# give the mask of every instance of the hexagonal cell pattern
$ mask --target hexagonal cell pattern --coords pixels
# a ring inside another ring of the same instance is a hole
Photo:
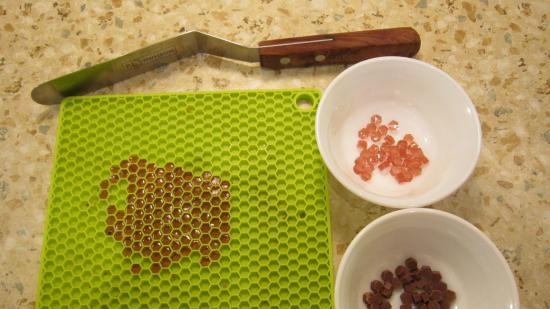
[[[212,92],[163,95],[94,96],[66,98],[61,107],[54,169],[48,202],[47,229],[44,238],[37,308],[258,308],[330,308],[332,304],[332,285],[329,218],[325,169],[317,150],[314,134],[314,116],[319,93],[307,90],[286,91]],[[296,100],[304,98],[313,100],[314,108],[307,112],[296,107]]]
[[[117,205],[106,206],[106,223],[105,234],[124,244],[122,253],[126,258],[135,253],[151,259],[150,272],[156,273],[180,260],[182,255],[187,256],[194,250],[201,253],[200,265],[207,266],[220,258],[220,245],[228,244],[230,239],[230,182],[207,171],[196,176],[171,162],[160,166],[134,154],[110,167],[110,175],[99,183],[99,199],[107,200],[110,187],[116,186],[123,180],[128,180],[126,184],[125,210],[117,210]],[[190,198],[183,197],[184,188],[190,188],[194,197],[190,208],[186,203]],[[140,264],[131,264],[131,272],[138,275],[141,270]],[[183,223],[190,215],[198,223],[189,225]],[[182,239],[196,239],[195,243],[182,243]],[[138,186],[145,188],[138,190]]]

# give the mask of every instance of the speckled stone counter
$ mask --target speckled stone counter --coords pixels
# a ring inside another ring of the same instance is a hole
[[[473,223],[490,237],[505,256],[516,278],[523,308],[550,308],[550,205],[548,201],[550,144],[550,111],[549,28],[550,2],[543,0],[523,1],[435,1],[429,0],[349,1],[229,1],[225,4],[206,0],[191,4],[180,1],[115,0],[111,1],[2,1],[0,5],[0,308],[34,308],[48,190],[59,106],[40,106],[30,99],[30,90],[39,83],[87,65],[99,62],[190,29],[197,29],[252,46],[262,39],[411,25],[421,33],[422,45],[418,58],[442,68],[463,85],[477,107],[483,127],[483,146],[479,163],[474,175],[458,192],[431,207],[451,212]],[[272,71],[209,56],[195,56],[121,83],[101,92],[129,93],[198,90],[312,87],[323,89],[344,67],[340,66]],[[367,223],[392,210],[360,201],[331,178],[331,198],[335,269],[350,239]]]

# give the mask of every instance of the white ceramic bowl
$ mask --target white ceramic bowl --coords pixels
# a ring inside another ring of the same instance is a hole
[[[519,298],[514,278],[506,261],[494,244],[481,232],[470,223],[454,215],[438,210],[420,208],[399,210],[380,217],[369,224],[356,236],[347,249],[340,264],[335,285],[335,309],[365,309],[362,299],[362,294],[370,290],[370,282],[379,278],[382,271],[388,269],[393,270],[408,257],[415,257],[421,265],[428,265],[441,272],[444,281],[448,284],[448,288],[456,292],[457,297],[452,309],[486,309],[490,308],[509,309],[519,309]],[[391,300],[392,308],[399,308],[399,293],[394,292]]]
[[[401,57],[381,57],[364,61],[354,65],[342,72],[329,86],[324,93],[317,110],[316,121],[316,138],[321,155],[332,174],[348,189],[364,199],[380,205],[399,208],[418,207],[425,206],[436,202],[451,194],[465,182],[475,168],[479,155],[481,143],[481,132],[479,120],[474,106],[465,91],[449,75],[432,65],[413,59]],[[387,171],[381,173],[376,168],[371,180],[364,182],[353,171],[354,160],[359,156],[357,132],[368,123],[372,114],[381,114],[384,123],[394,120],[400,122],[396,137],[400,138],[407,133],[412,133],[430,161],[423,169],[422,174],[406,184],[398,184]]]

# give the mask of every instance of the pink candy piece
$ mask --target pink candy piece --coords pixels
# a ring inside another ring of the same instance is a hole
[[[388,133],[398,129],[399,125],[397,121],[393,120],[386,125],[382,125],[382,116],[375,114],[370,118],[370,122],[363,128],[358,133],[360,140],[356,143],[361,155],[356,159],[353,169],[356,174],[360,176],[363,181],[369,181],[372,177],[372,173],[377,166],[380,171],[388,169],[390,174],[395,178],[398,183],[410,182],[415,177],[421,174],[422,166],[429,162],[428,158],[424,155],[421,149],[416,143],[412,134],[405,134],[401,140],[397,141]],[[371,143],[366,142],[370,137]]]
[[[367,150],[369,155],[376,155],[379,151],[379,146],[375,144],[371,144],[371,145]]]
[[[383,125],[379,126],[377,133],[378,132],[381,136],[385,136],[386,135],[388,131],[388,127],[384,126],[386,125]]]
[[[360,176],[363,181],[367,181],[371,179],[372,175],[370,172],[364,172],[366,173],[362,173]]]
[[[355,164],[353,168],[354,172],[355,173],[359,175],[363,172],[363,170],[359,164]]]
[[[390,135],[386,135],[384,139],[384,144],[393,145],[395,143],[395,139]]]
[[[390,160],[386,160],[384,161],[378,165],[378,169],[382,171],[383,170],[389,167],[391,164]]]
[[[404,141],[408,143],[406,144],[410,144],[414,141],[414,137],[410,134],[405,134],[402,140],[404,140]]]
[[[397,121],[393,120],[388,123],[388,128],[391,132],[392,131],[396,130],[399,126]]]
[[[363,139],[367,138],[369,134],[366,128],[362,128],[364,129],[361,129],[358,133],[359,138]]]
[[[381,123],[382,121],[382,119],[380,115],[376,114],[372,116],[371,117],[371,123],[377,124],[377,125]]]
[[[400,172],[401,174],[402,168],[399,166],[393,165],[390,170],[390,174],[393,176],[395,176],[399,174]]]
[[[368,123],[370,124],[367,124],[366,129],[368,133],[368,135],[371,135],[375,133],[377,128],[376,129],[376,125],[372,123]]]

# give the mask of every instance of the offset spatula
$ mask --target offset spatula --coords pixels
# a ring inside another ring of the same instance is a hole
[[[196,31],[187,32],[175,37],[135,51],[109,61],[86,68],[60,77],[42,84],[32,90],[31,96],[37,103],[49,105],[60,103],[64,97],[83,94],[96,90],[191,55],[203,53],[249,62],[259,62],[262,67],[277,69],[315,65],[348,64],[379,56],[414,56],[420,48],[420,36],[413,28],[398,28],[309,36],[263,41],[255,48],[243,46],[227,40]]]

